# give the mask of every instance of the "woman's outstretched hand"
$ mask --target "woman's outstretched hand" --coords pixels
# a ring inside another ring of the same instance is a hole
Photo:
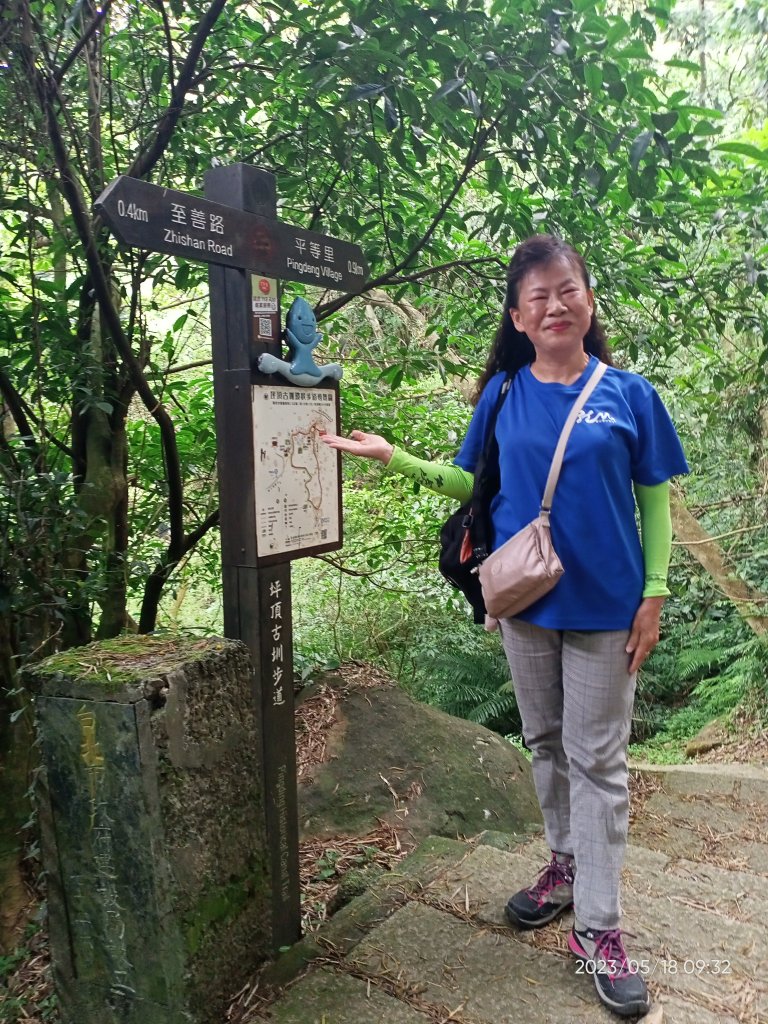
[[[320,432],[320,439],[330,447],[356,456],[378,460],[385,464],[389,463],[395,447],[379,435],[367,433],[357,430],[353,430],[348,438],[325,432]]]

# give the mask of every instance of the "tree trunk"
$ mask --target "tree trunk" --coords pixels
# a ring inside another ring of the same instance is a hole
[[[732,601],[745,621],[758,636],[768,632],[768,614],[764,613],[768,605],[768,595],[752,588],[739,577],[727,566],[725,554],[715,539],[707,532],[687,509],[680,494],[673,489],[671,493],[671,509],[674,532],[679,541],[712,577],[715,583],[725,596]]]
[[[104,594],[100,601],[101,615],[96,634],[97,640],[117,636],[127,625],[127,580],[125,563],[129,537],[128,518],[127,443],[124,419],[118,413],[112,416],[103,426],[102,436],[96,438],[96,451],[89,450],[88,478],[100,479],[104,483],[97,490],[104,505],[103,514],[108,525],[106,537],[107,553]]]
[[[24,844],[21,830],[32,814],[29,793],[32,761],[35,750],[31,722],[31,712],[24,692],[13,694],[17,687],[17,679],[14,668],[14,652],[11,634],[10,616],[1,616],[0,621],[0,791],[2,795],[0,802],[0,954],[7,953],[16,945],[24,925],[30,902],[22,871]],[[20,711],[15,721],[11,718]]]

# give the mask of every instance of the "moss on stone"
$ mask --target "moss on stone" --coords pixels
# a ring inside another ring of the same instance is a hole
[[[36,665],[29,673],[32,678],[49,679],[76,679],[111,690],[145,681],[149,676],[163,675],[179,667],[204,658],[221,650],[222,645],[230,642],[215,638],[195,638],[182,634],[166,634],[159,636],[128,634],[112,639],[99,641],[53,655]]]
[[[264,888],[266,879],[256,872],[240,879],[232,881],[226,886],[207,892],[183,923],[185,944],[188,953],[193,956],[201,949],[211,929],[219,923],[234,918],[253,898],[253,894]]]
[[[539,822],[541,815],[533,785],[530,765],[518,750],[487,729],[416,702],[396,686],[381,686],[345,690],[337,708],[335,718],[326,735],[327,760],[313,768],[311,780],[298,787],[302,837],[361,836],[385,821],[408,833],[406,841],[420,840],[429,834],[471,837],[491,827],[506,832],[522,832],[528,822]]]

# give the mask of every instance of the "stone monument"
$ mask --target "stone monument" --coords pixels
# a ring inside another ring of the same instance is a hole
[[[248,650],[242,643],[228,640],[132,636],[90,645],[48,658],[29,672],[26,683],[35,691],[43,767],[38,785],[43,858],[48,877],[48,907],[55,978],[64,1024],[223,1024],[228,1001],[270,951],[271,927],[261,758]]]

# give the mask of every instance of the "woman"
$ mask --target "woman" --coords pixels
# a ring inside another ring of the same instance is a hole
[[[619,881],[626,846],[629,809],[627,751],[637,670],[657,643],[671,543],[669,479],[689,470],[675,429],[655,390],[643,377],[613,368],[601,326],[594,315],[594,299],[584,261],[572,247],[552,236],[538,235],[519,245],[510,262],[502,321],[477,388],[477,406],[454,467],[436,466],[410,457],[379,436],[353,431],[349,439],[327,434],[323,440],[333,448],[374,459],[463,502],[471,495],[473,473],[503,381],[514,373],[510,390],[498,413],[495,429],[499,447],[500,488],[490,507],[495,549],[537,515],[549,466],[564,420],[599,358],[609,367],[579,416],[569,441],[552,508],[551,537],[566,571],[552,591],[517,615],[499,623],[512,677],[552,857],[534,884],[510,897],[505,913],[514,926],[540,928],[574,905],[576,915],[568,946],[594,977],[599,998],[619,1016],[647,1013],[649,1001],[646,983],[627,958],[620,931]],[[635,522],[635,504],[639,510],[642,546]]]

